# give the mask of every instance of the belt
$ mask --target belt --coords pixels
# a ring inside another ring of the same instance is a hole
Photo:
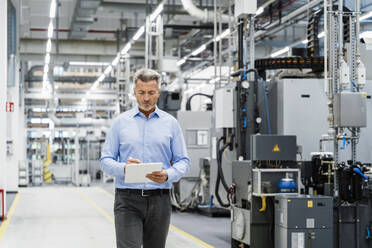
[[[148,196],[154,196],[169,195],[170,190],[168,189],[154,189],[150,190],[136,189],[126,189],[116,188],[117,191],[132,195],[136,195],[145,197]]]

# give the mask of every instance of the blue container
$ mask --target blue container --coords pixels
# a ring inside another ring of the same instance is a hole
[[[281,179],[278,185],[279,191],[281,193],[295,193],[297,190],[297,186],[295,181],[291,178],[285,178]]]

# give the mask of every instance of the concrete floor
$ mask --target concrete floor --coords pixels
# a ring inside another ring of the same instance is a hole
[[[43,187],[21,188],[19,191],[19,198],[15,200],[14,208],[14,212],[10,211],[7,222],[2,223],[0,227],[0,248],[27,248],[31,247],[46,248],[55,248],[64,247],[75,248],[88,247],[92,248],[99,247],[112,248],[116,247],[115,242],[115,238],[113,212],[113,195],[100,187],[94,187],[80,188],[65,186],[53,186],[49,187]],[[174,226],[171,226],[167,242],[167,248],[187,248],[214,247],[210,245]]]

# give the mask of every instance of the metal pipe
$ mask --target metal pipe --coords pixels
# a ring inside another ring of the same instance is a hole
[[[213,53],[214,59],[214,78],[216,79],[217,72],[217,43],[216,39],[217,35],[217,0],[214,0],[214,36],[213,40],[214,44],[214,49]],[[217,79],[214,83],[214,87],[216,90],[217,83]],[[184,4],[184,0],[182,0],[183,5]],[[186,10],[186,7],[185,8]]]
[[[56,16],[56,30],[60,29],[59,28],[59,0],[57,0],[56,3],[56,8],[57,10],[56,13],[57,11]],[[60,54],[59,53],[59,32],[56,32],[56,55]]]
[[[360,221],[359,216],[359,206],[358,202],[356,202],[355,207],[355,232],[356,248],[359,248],[360,247],[360,243],[359,238],[360,234],[358,233],[360,233],[359,226]]]
[[[224,39],[220,39],[219,42],[219,57],[218,61],[219,67],[219,76],[218,85],[219,89],[221,86],[221,82],[220,78],[222,77],[222,40]],[[218,34],[221,35],[222,33],[222,20],[221,22],[222,13],[221,6],[219,9],[219,30]]]
[[[240,20],[240,23],[238,25],[238,51],[238,69],[242,69],[243,67],[243,38],[244,24],[243,20]]]
[[[286,22],[291,20],[297,16],[307,12],[309,8],[312,8],[316,6],[325,0],[314,0],[306,4],[295,10],[289,14],[283,17],[282,16],[281,22],[280,24],[279,20],[274,22],[266,27],[265,30],[256,32],[255,35],[255,37],[256,39],[265,34],[266,32],[272,28],[273,28],[278,25],[286,23]]]
[[[356,32],[356,41],[357,39],[356,46],[356,56],[357,64],[359,64],[360,54],[359,44],[360,26],[360,20],[359,22],[360,14],[360,0],[356,0]]]
[[[215,16],[217,11],[216,8],[214,8],[214,13],[206,9],[202,10],[197,7],[193,4],[192,0],[181,0],[183,6],[186,11],[192,16],[202,20],[204,22],[214,22]],[[221,21],[225,23],[228,23],[230,18],[229,17],[228,15],[222,15],[221,17]],[[215,6],[216,6],[216,1],[214,1]]]
[[[331,94],[330,89],[330,82],[328,78],[328,43],[328,17],[327,4],[327,0],[324,0],[323,6],[324,10],[323,9],[324,15],[324,34],[325,32],[324,39],[324,82],[324,88],[327,95]]]
[[[250,60],[249,69],[254,69],[255,67],[255,48],[254,31],[254,16],[251,16],[249,24],[249,40],[250,44],[249,45]],[[250,80],[253,81],[253,79]]]
[[[228,40],[228,61],[229,71],[228,75],[231,75],[232,59],[232,52],[231,39],[229,35]],[[228,13],[229,17],[232,15],[231,6],[231,0],[229,0],[228,3]],[[229,30],[231,30],[232,25],[230,17],[229,19],[228,26]],[[228,83],[229,85],[231,81],[231,77],[229,76],[228,76]]]

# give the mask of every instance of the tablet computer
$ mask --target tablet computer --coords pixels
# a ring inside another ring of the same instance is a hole
[[[127,164],[125,170],[125,177],[124,182],[127,183],[135,183],[154,182],[147,178],[146,179],[146,175],[156,171],[161,171],[162,169],[162,163],[141,163],[139,164]]]

